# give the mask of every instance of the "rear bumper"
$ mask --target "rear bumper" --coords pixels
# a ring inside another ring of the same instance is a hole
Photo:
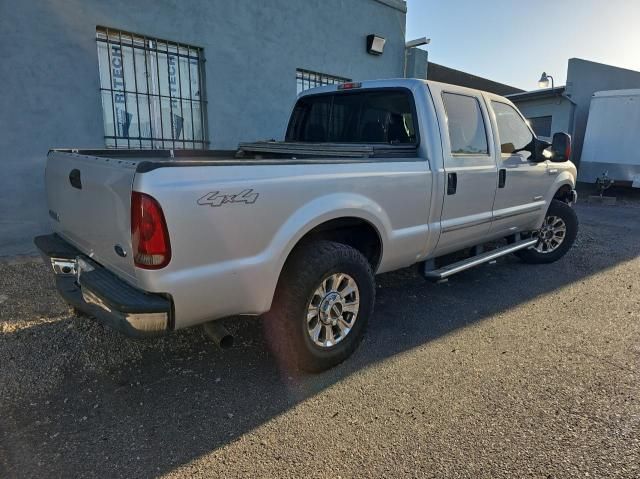
[[[63,298],[70,304],[79,310],[97,319],[102,323],[131,337],[140,338],[160,336],[171,329],[172,319],[172,301],[165,296],[145,292],[130,285],[88,257],[57,235],[53,234],[34,238],[34,243],[40,251],[46,263],[51,265],[55,276],[56,287]]]

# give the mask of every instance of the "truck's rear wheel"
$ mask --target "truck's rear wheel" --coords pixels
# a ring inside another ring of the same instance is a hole
[[[537,264],[550,263],[558,260],[564,256],[574,243],[578,229],[578,221],[577,216],[573,208],[564,202],[553,199],[540,229],[532,234],[538,237],[539,241],[533,248],[514,253],[527,263]]]
[[[266,336],[272,350],[284,366],[314,372],[318,372],[335,366],[351,355],[361,341],[373,309],[375,293],[374,277],[369,262],[358,250],[343,244],[327,241],[314,241],[297,248],[287,262],[279,280],[272,307],[264,318]]]

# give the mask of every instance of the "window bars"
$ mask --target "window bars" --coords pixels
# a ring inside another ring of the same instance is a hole
[[[302,69],[296,69],[297,94],[308,89],[328,85],[350,82],[350,79],[341,77],[324,74]]]
[[[149,149],[170,148],[207,149],[207,130],[206,97],[204,89],[203,49],[196,47],[98,26],[96,31],[99,65],[100,85],[105,131],[105,143],[108,148],[145,148]]]

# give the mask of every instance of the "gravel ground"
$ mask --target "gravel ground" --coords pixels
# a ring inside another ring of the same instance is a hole
[[[56,295],[49,272],[42,263],[27,259],[2,262],[0,281],[0,477],[422,477],[640,477],[640,209],[632,202],[614,207],[579,205],[581,229],[576,246],[560,263],[531,267],[511,258],[461,274],[442,286],[424,282],[410,269],[380,276],[376,312],[365,340],[353,358],[326,374],[299,377],[281,369],[265,349],[259,321],[245,320],[229,323],[238,338],[237,346],[225,353],[217,351],[198,329],[176,333],[162,340],[132,341],[85,318],[78,318]]]

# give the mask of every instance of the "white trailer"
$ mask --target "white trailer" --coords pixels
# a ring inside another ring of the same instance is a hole
[[[603,91],[594,93],[591,101],[588,121],[578,174],[579,181],[588,182],[593,182],[604,173],[614,181],[624,184],[630,184],[635,187],[640,187],[640,151],[638,137],[640,130],[640,88],[630,90],[621,90]]]

